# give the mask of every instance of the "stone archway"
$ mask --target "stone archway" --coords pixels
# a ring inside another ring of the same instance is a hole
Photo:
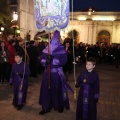
[[[110,34],[107,30],[103,30],[98,33],[97,41],[100,45],[102,43],[106,45],[110,45]]]

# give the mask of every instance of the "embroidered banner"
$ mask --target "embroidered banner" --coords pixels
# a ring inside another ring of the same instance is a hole
[[[44,31],[42,30],[49,31],[58,30],[66,28],[68,24],[69,20],[69,0],[34,0],[34,16],[36,28],[40,31]]]

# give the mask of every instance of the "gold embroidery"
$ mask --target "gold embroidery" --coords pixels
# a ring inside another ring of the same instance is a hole
[[[86,79],[84,79],[83,81],[85,84],[86,80]]]

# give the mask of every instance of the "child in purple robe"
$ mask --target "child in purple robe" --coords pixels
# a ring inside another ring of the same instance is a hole
[[[77,101],[76,118],[76,120],[96,120],[97,114],[97,104],[99,97],[99,77],[95,70],[92,70],[95,68],[95,64],[96,62],[93,58],[89,58],[86,62],[86,70],[85,70],[82,72],[80,74],[77,80],[77,84],[75,86],[76,88],[80,87],[79,93]]]
[[[28,83],[27,79],[30,75],[30,70],[27,64],[23,62],[22,61],[23,57],[22,53],[18,52],[17,54],[16,52],[15,58],[15,62],[17,62],[12,65],[12,69],[10,79],[10,85],[14,85],[14,91],[13,104],[16,109],[17,107],[17,111],[18,110],[22,109],[23,106],[26,102],[27,93]]]

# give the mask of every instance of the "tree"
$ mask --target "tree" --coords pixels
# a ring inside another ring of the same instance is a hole
[[[77,40],[78,34],[79,34],[77,30],[74,29],[74,30],[69,31],[68,33],[68,37],[73,38],[75,39],[73,40]]]
[[[9,10],[10,12],[9,7],[7,1],[8,0],[0,0],[0,24],[5,25],[5,22],[6,20],[10,20],[10,15]]]
[[[6,35],[11,34],[11,28],[10,30],[11,24],[11,19],[10,8],[8,2],[8,0],[0,0],[0,25],[4,27],[5,29],[4,28],[4,33],[2,34]]]

